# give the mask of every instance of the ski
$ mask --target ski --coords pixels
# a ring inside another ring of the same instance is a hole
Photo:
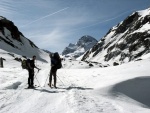
[[[39,87],[41,87],[36,85],[33,87],[28,87],[24,89],[35,89]]]
[[[53,83],[50,87],[50,84],[48,82],[48,86],[52,89],[55,89],[53,88],[57,89],[57,87],[54,87]]]

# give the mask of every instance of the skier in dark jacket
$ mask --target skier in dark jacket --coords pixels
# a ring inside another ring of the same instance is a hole
[[[28,82],[28,88],[34,88],[34,68],[38,69],[39,72],[40,69],[39,68],[35,66],[36,55],[35,57],[35,54],[32,58],[32,60],[28,59],[27,62],[29,75]]]
[[[51,62],[51,66],[50,75],[49,82],[49,86],[52,87],[52,75],[54,78],[54,87],[57,88],[56,84],[57,80],[57,69],[59,69],[58,65],[59,67],[59,63],[61,63],[61,60],[58,53],[57,52],[53,54],[50,54]]]

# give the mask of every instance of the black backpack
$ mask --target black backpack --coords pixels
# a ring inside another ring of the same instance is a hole
[[[60,57],[57,51],[56,53],[54,53],[53,57],[57,62],[58,63],[54,66],[58,69],[62,68],[61,58]]]

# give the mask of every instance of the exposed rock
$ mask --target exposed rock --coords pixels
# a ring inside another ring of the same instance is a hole
[[[150,52],[150,12],[150,8],[142,11],[140,11],[134,12],[132,15],[128,16],[125,20],[121,22],[117,25],[111,28],[105,36],[96,44],[82,56],[82,61],[93,59],[92,60],[93,62],[95,58],[96,60],[94,61],[100,62],[107,61],[107,62],[112,61],[115,59],[116,61],[121,63],[126,62],[132,61],[138,59],[140,59],[141,56],[146,54]],[[98,61],[97,60],[97,59],[101,59]]]
[[[114,61],[113,66],[115,66],[119,65],[119,63],[115,62]]]
[[[89,66],[92,67],[94,65],[90,63]]]
[[[13,42],[10,38],[10,37],[15,40],[19,42],[20,42],[21,45],[25,45],[24,44],[21,39],[21,36],[25,38],[24,36],[18,29],[14,24],[12,21],[8,20],[5,18],[1,16],[0,17],[0,32],[2,32],[2,34],[6,37],[4,38],[0,37],[0,40],[2,40],[9,45],[17,49],[19,49],[19,47],[13,43]],[[27,39],[29,42],[31,46],[31,47],[36,48],[38,48],[33,42],[28,39]],[[7,33],[5,30],[7,29],[10,33],[9,37]]]

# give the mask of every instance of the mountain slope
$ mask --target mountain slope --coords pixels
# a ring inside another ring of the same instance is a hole
[[[150,44],[150,8],[148,8],[148,9],[140,11],[135,12],[131,15],[129,16],[123,21],[109,30],[109,32],[96,44],[95,44],[93,48],[86,52],[83,57],[82,60],[88,60],[102,62],[114,62],[122,63],[127,62],[141,58],[141,56],[150,52],[149,46]]]
[[[97,40],[90,36],[86,36],[88,35],[81,37],[76,44],[72,44],[70,43],[68,47],[66,47],[62,53],[62,55],[68,56],[71,57],[75,57],[76,58],[82,55],[83,53],[84,55],[84,52],[91,48],[92,46],[93,48],[93,44],[94,46],[97,42]]]
[[[16,54],[28,57],[33,57],[31,56],[36,55],[39,60],[42,60],[43,59],[41,55],[40,57],[40,53],[44,53],[43,54],[45,53],[37,47],[34,43],[25,37],[24,36],[18,29],[14,24],[12,21],[10,21],[3,17],[0,17],[0,48],[4,50],[9,52],[16,53]]]

